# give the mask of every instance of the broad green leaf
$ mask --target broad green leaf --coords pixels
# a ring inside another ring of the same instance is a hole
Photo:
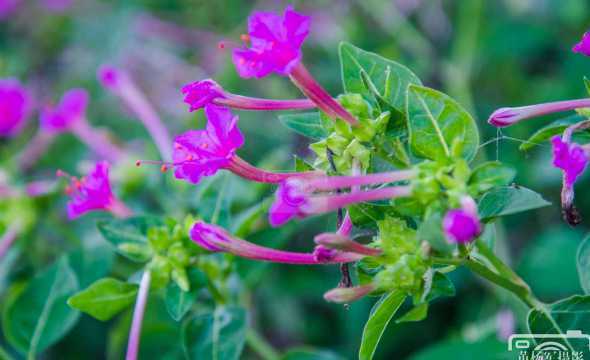
[[[63,257],[39,273],[23,288],[21,292],[10,298],[5,305],[2,318],[2,323],[4,334],[11,345],[23,353],[28,353],[32,359],[47,348],[61,339],[74,326],[78,319],[80,313],[66,305],[66,300],[78,290],[78,282],[74,273],[69,265],[67,257]]]
[[[441,360],[445,359],[462,360],[470,360],[474,359],[483,360],[510,360],[518,358],[518,354],[508,352],[506,343],[495,339],[491,339],[477,342],[463,342],[458,340],[444,341],[431,346],[410,357],[411,360]]]
[[[542,198],[540,194],[521,186],[508,186],[495,188],[484,194],[480,200],[478,205],[480,217],[484,220],[490,220],[496,217],[504,216],[552,205],[551,203]]]
[[[590,294],[590,236],[587,236],[580,244],[578,248],[577,255],[577,268],[582,288],[586,294]]]
[[[428,303],[422,303],[417,305],[403,315],[403,316],[396,320],[396,323],[412,322],[416,322],[424,320],[428,314]]]
[[[136,247],[147,248],[148,241],[147,236],[148,228],[163,225],[162,220],[156,217],[146,216],[142,217],[135,217],[127,219],[119,219],[108,221],[102,221],[97,224],[99,230],[105,239],[113,245],[118,253],[134,261],[142,262],[145,261],[145,256],[139,256],[140,252],[132,251],[127,250],[134,245]]]
[[[421,85],[420,79],[406,67],[400,64],[382,57],[376,54],[362,50],[348,43],[344,42],[340,44],[339,53],[341,64],[343,86],[347,93],[356,93],[364,95],[371,99],[372,94],[363,81],[361,70],[365,71],[372,83],[385,101],[399,111],[403,112],[405,104],[405,98],[408,85],[413,84]]]
[[[173,281],[170,282],[166,288],[165,299],[166,308],[171,317],[176,321],[180,321],[190,309],[195,302],[198,291],[202,289],[207,283],[207,279],[204,273],[197,269],[189,269],[190,291],[184,291]]]
[[[102,240],[94,245],[88,245],[84,244],[81,248],[73,252],[68,255],[69,263],[73,271],[76,273],[80,288],[85,288],[97,280],[107,275],[111,268],[114,260],[114,253],[112,248],[106,241]]]
[[[291,349],[280,358],[282,360],[341,360],[345,359],[338,355],[328,351],[319,350],[311,348],[301,347],[303,348],[299,348]]]
[[[521,151],[525,151],[543,143],[548,140],[552,137],[556,135],[562,134],[566,128],[581,121],[587,120],[585,119],[587,118],[580,115],[574,115],[557,120],[549,124],[535,132],[527,141],[522,143],[519,148]],[[587,131],[582,134],[589,134]],[[588,136],[586,135],[586,139]]]
[[[384,218],[389,215],[394,216],[398,214],[395,210],[395,207],[387,205],[371,203],[359,203],[349,207],[349,213],[352,221],[355,226],[363,227],[370,226],[375,226],[375,222]]]
[[[468,185],[479,193],[487,191],[495,187],[509,185],[513,180],[517,172],[512,168],[497,161],[493,161],[484,163],[476,167],[473,171],[468,182]]]
[[[295,167],[294,165],[294,170],[297,172],[311,171],[315,170],[312,165],[302,158],[301,158],[296,155],[294,157]]]
[[[376,350],[378,344],[388,324],[392,318],[404,301],[406,297],[406,295],[400,292],[391,292],[391,293],[384,295],[374,306],[367,322],[364,327],[359,354],[359,360],[367,360],[372,359]]]
[[[479,133],[475,122],[471,115],[454,100],[445,94],[429,88],[415,85],[409,85],[407,96],[406,116],[408,120],[410,150],[417,156],[429,159],[444,159],[454,156],[459,155],[467,160],[471,160],[476,155],[479,144]]]
[[[192,318],[184,325],[182,332],[182,340],[186,358],[191,359],[231,360],[238,359],[243,349],[246,336],[247,324],[247,317],[244,309],[236,307],[218,307],[212,312],[199,315]]]
[[[319,113],[315,112],[311,113],[300,113],[296,114],[280,115],[279,119],[286,127],[306,137],[317,140],[321,140],[329,135],[321,120]]]
[[[138,285],[123,282],[113,278],[105,278],[97,281],[88,287],[68,299],[68,305],[90,315],[99,320],[104,321],[108,320],[129,306],[134,303],[138,289]]]

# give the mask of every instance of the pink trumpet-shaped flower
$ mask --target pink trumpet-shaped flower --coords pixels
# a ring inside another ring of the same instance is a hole
[[[590,99],[578,99],[576,100],[570,100],[546,103],[520,107],[511,107],[501,108],[493,112],[488,119],[488,123],[496,127],[505,127],[510,126],[523,120],[554,113],[561,112],[590,107]]]
[[[443,230],[448,240],[453,243],[460,244],[466,244],[471,242],[481,235],[482,231],[482,226],[478,214],[477,206],[472,198],[467,196],[462,199],[462,207],[458,209],[449,210],[443,219]]]
[[[588,163],[588,158],[583,147],[575,143],[564,142],[560,136],[555,136],[551,139],[553,147],[553,165],[562,170],[564,174],[565,184],[567,187],[572,188],[575,182],[584,171]]]
[[[74,219],[88,212],[98,210],[104,210],[109,211],[119,217],[126,217],[130,215],[130,210],[121,202],[116,198],[112,192],[109,179],[109,164],[105,161],[96,163],[94,168],[87,176],[80,179],[74,177],[70,177],[70,184],[66,189],[66,193],[70,198],[67,207],[69,219]],[[67,176],[62,171],[58,171],[58,176]]]
[[[311,214],[327,212],[358,202],[386,199],[410,195],[410,190],[408,186],[388,187],[378,189],[334,195],[312,195],[316,191],[327,191],[358,186],[396,182],[409,179],[415,176],[415,171],[410,170],[354,176],[318,176],[306,178],[290,178],[280,184],[276,193],[276,197],[269,214],[269,220],[272,226],[279,226],[294,218],[303,218]]]
[[[243,136],[237,125],[238,117],[232,114],[229,109],[208,103],[205,107],[205,114],[208,121],[205,130],[190,130],[176,137],[174,143],[173,161],[170,165],[175,168],[175,177],[197,184],[203,176],[211,176],[221,169],[227,169],[244,178],[254,181],[268,183],[278,183],[290,177],[318,176],[318,172],[290,173],[274,173],[256,168],[240,158],[236,154],[236,150],[242,146],[244,142]],[[168,163],[163,163],[163,170],[167,169]],[[138,165],[143,163],[139,160]]]
[[[341,287],[333,289],[329,291],[324,294],[324,300],[337,303],[348,303],[359,299],[367,295],[376,289],[373,284],[369,284],[365,285],[352,287]]]
[[[311,109],[316,107],[315,103],[307,99],[285,100],[278,100],[254,98],[233,94],[225,91],[221,86],[211,79],[208,79],[188,84],[182,88],[182,93],[185,95],[184,102],[190,105],[190,111],[194,111],[202,108],[211,103],[216,105],[245,110],[294,110]]]
[[[302,56],[301,46],[309,33],[311,18],[295,12],[292,6],[288,6],[282,16],[272,12],[255,12],[250,16],[248,24],[248,36],[250,43],[250,48],[243,47],[235,49],[233,53],[233,60],[240,76],[246,78],[256,77],[261,78],[273,72],[287,76],[301,60]]]
[[[31,109],[31,99],[28,92],[17,80],[11,79],[0,79],[0,137],[11,137],[17,135],[23,127]]]
[[[46,131],[56,133],[70,130],[76,122],[84,119],[89,100],[89,96],[86,90],[82,89],[71,89],[64,93],[61,100],[57,106],[47,106],[41,111],[40,121],[41,127]]]
[[[580,42],[575,45],[572,49],[573,52],[582,54],[588,56],[590,56],[590,31],[584,34]]]
[[[314,242],[319,245],[325,246],[327,248],[339,250],[344,251],[353,252],[370,256],[378,256],[382,254],[382,250],[374,248],[361,244],[353,240],[347,236],[336,233],[323,233],[318,235],[314,238]]]
[[[205,249],[214,252],[229,252],[239,256],[251,259],[265,261],[281,263],[306,265],[353,262],[361,259],[365,255],[328,249],[318,246],[313,253],[301,253],[277,250],[257,245],[241,239],[234,237],[221,227],[199,221],[194,224],[190,231],[190,236],[192,240]]]
[[[240,76],[244,78],[260,78],[275,73],[284,76],[289,76],[294,83],[305,95],[332,119],[340,118],[354,126],[358,125],[358,120],[336,101],[328,93],[313,77],[301,62],[302,55],[301,46],[308,35],[311,21],[309,17],[295,12],[292,6],[288,6],[282,16],[271,12],[255,12],[249,17],[248,35],[242,36],[246,43],[250,41],[250,47],[238,47],[233,50],[233,61]]]

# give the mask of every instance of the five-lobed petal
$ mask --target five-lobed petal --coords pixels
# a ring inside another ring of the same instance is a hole
[[[563,171],[565,178],[565,185],[571,189],[578,178],[584,171],[588,163],[588,159],[583,148],[579,145],[575,143],[570,143],[564,142],[560,136],[555,136],[551,139],[553,147],[553,165]]]
[[[0,137],[10,137],[18,134],[23,127],[26,119],[29,114],[31,107],[31,101],[30,96],[26,89],[16,80],[12,79],[0,79]]]
[[[105,161],[97,163],[92,171],[88,175],[79,180],[75,178],[72,179],[67,191],[70,197],[67,207],[69,219],[74,219],[90,211],[99,210],[108,210],[114,204],[115,199],[111,189],[109,178],[109,164]]]
[[[40,120],[41,126],[44,130],[52,132],[60,132],[68,130],[77,121],[85,117],[86,110],[88,105],[89,97],[87,91],[83,89],[71,89],[64,93],[61,100],[57,106],[46,106],[41,112]]]

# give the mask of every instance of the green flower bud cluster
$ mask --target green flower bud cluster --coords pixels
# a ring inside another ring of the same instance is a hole
[[[375,286],[377,292],[400,290],[412,294],[419,292],[422,286],[424,275],[428,268],[428,263],[416,235],[416,231],[407,226],[405,221],[398,218],[387,217],[383,220],[378,222],[379,234],[374,240],[374,245],[380,248],[383,252],[382,256],[362,259],[359,265],[359,277],[363,283],[372,282]]]
[[[342,95],[338,98],[339,102],[352,114],[359,120],[360,124],[354,128],[344,121],[340,120],[333,122],[327,118],[324,114],[319,114],[322,118],[322,122],[326,128],[331,134],[326,138],[310,145],[311,150],[315,152],[317,156],[314,166],[321,169],[329,170],[330,166],[327,152],[328,148],[333,154],[333,160],[336,166],[337,171],[341,173],[348,173],[351,167],[353,159],[357,159],[365,169],[369,167],[373,150],[373,141],[378,134],[382,134],[385,130],[389,121],[390,116],[390,112],[379,113],[372,108],[359,94],[348,94]]]

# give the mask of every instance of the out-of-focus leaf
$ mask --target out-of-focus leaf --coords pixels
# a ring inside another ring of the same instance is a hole
[[[34,357],[59,340],[74,326],[78,319],[80,313],[66,305],[66,299],[78,290],[78,282],[74,273],[69,265],[67,257],[63,257],[52,265],[36,275],[25,287],[20,293],[10,299],[5,305],[2,318],[3,331],[7,339],[15,348],[24,353],[28,352],[30,357]]]
[[[490,220],[496,217],[504,216],[552,205],[551,203],[543,199],[540,194],[521,186],[515,187],[510,186],[508,187],[499,187],[491,190],[483,195],[479,202],[479,214],[482,220]]]
[[[365,71],[372,83],[385,101],[399,111],[403,112],[405,105],[405,98],[408,85],[413,84],[421,85],[420,79],[406,67],[400,64],[382,57],[376,54],[362,50],[348,43],[344,42],[340,44],[339,53],[341,64],[343,86],[346,92],[362,94],[372,99],[372,93],[366,86],[363,81],[361,70]]]
[[[440,297],[449,297],[454,296],[456,292],[455,287],[451,280],[444,274],[435,270],[434,272],[430,289],[425,297],[425,301],[430,302]]]
[[[400,292],[391,292],[391,293],[384,295],[374,306],[367,322],[364,327],[359,354],[359,360],[369,360],[373,358],[375,351],[383,333],[388,324],[406,298],[406,295]]]
[[[469,186],[474,188],[479,193],[487,191],[495,187],[509,185],[513,180],[517,172],[512,168],[497,161],[487,162],[480,165],[475,168],[468,182]]]
[[[246,336],[247,324],[247,317],[244,309],[236,307],[218,307],[212,312],[198,315],[190,319],[184,326],[182,332],[182,339],[185,355],[188,359],[196,359],[229,360],[238,359],[243,349]]]
[[[583,234],[564,225],[556,227],[547,227],[543,233],[533,238],[522,251],[522,256],[517,268],[518,273],[531,287],[536,295],[545,300],[556,300],[581,291],[579,279],[575,261],[578,245],[583,238]]]
[[[425,349],[410,357],[411,360],[428,360],[439,359],[468,360],[476,359],[481,360],[507,360],[515,358],[515,354],[507,352],[506,343],[496,340],[488,340],[472,343],[458,341],[453,339],[452,341],[446,341],[436,344]]]
[[[102,221],[97,224],[99,230],[105,239],[115,246],[117,252],[133,261],[142,262],[146,260],[145,256],[141,255],[143,251],[131,251],[132,246],[141,249],[147,249],[144,251],[149,251],[147,233],[150,227],[162,226],[163,222],[160,218],[151,216],[143,216],[141,217],[135,217],[127,219],[117,219],[109,221]]]
[[[296,349],[291,349],[281,357],[281,360],[341,360],[345,359],[335,354],[328,351],[324,351],[311,348],[294,348]]]
[[[471,115],[454,100],[445,94],[429,88],[410,84],[407,95],[406,116],[408,120],[410,150],[417,156],[429,159],[444,159],[459,155],[467,160],[471,160],[476,155],[479,144],[479,133],[475,122]]]
[[[311,113],[304,113],[283,115],[279,116],[280,122],[290,129],[306,137],[317,140],[321,140],[329,135],[321,120],[319,113],[315,112]]]
[[[136,284],[126,283],[113,278],[105,278],[97,281],[88,287],[68,299],[68,305],[90,315],[99,320],[104,321],[108,320],[130,305],[134,303],[138,288]]]
[[[580,244],[577,251],[577,268],[580,280],[580,283],[582,288],[586,294],[590,294],[590,236],[587,236]]]
[[[90,246],[85,246],[69,254],[69,263],[73,271],[76,273],[80,288],[84,288],[99,279],[107,275],[111,268],[114,260],[114,253],[112,247],[108,245],[109,244],[102,240],[98,243]]]

